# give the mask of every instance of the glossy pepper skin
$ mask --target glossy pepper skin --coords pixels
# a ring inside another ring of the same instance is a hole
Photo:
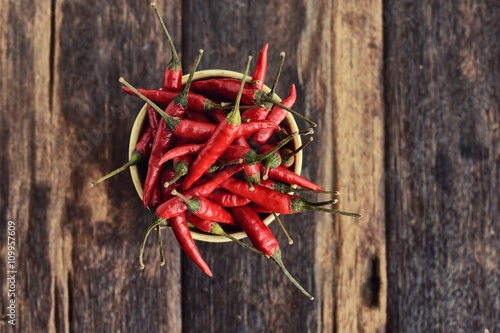
[[[219,185],[221,183],[230,177],[235,173],[242,170],[244,166],[238,165],[224,168],[211,178],[202,184],[191,189],[182,194],[188,198],[201,197],[206,197],[216,189]],[[187,210],[187,206],[181,198],[175,196],[160,204],[156,209],[156,214],[160,217],[167,219],[173,216],[175,216]]]
[[[266,119],[267,120],[279,125],[287,116],[287,111],[278,106],[273,106]],[[264,129],[253,133],[250,140],[258,145],[263,145],[269,140],[273,133],[275,129]],[[281,103],[287,107],[291,108],[294,104],[296,100],[296,90],[294,84],[292,84],[289,94]]]
[[[260,52],[259,55],[257,62],[252,75],[252,81],[258,81],[260,82],[253,85],[258,89],[262,89],[266,75],[268,58],[267,54],[268,52],[268,43],[266,43]]]
[[[173,232],[182,250],[211,278],[212,274],[207,263],[205,262],[196,246],[189,229],[186,218],[185,213],[183,213],[171,218],[169,221]]]
[[[219,108],[220,105],[209,99],[203,96],[190,91],[188,94],[188,99],[189,109],[196,112],[203,112],[208,111]],[[159,104],[167,105],[173,101],[173,99],[177,96],[178,92],[161,90],[157,89],[150,89],[138,88],[137,91],[138,91],[153,102]],[[123,90],[130,95],[137,96],[130,88],[126,87],[122,87]]]
[[[230,192],[222,190],[216,190],[210,194],[207,198],[213,202],[216,203],[222,207],[235,207],[242,206],[248,204],[250,200]]]
[[[213,133],[208,140],[205,145],[196,158],[191,167],[188,173],[185,177],[182,185],[182,189],[185,190],[189,189],[195,181],[201,177],[217,160],[236,137],[237,137],[241,123],[240,112],[239,107],[243,90],[244,84],[249,68],[251,57],[249,57],[247,63],[246,69],[241,81],[239,84],[239,89],[235,100],[235,104],[233,108],[222,122],[218,124]]]
[[[249,239],[256,249],[261,251],[265,254],[270,257],[274,254],[279,245],[271,230],[259,217],[255,211],[248,206],[237,207],[231,208],[231,211],[237,223],[247,235]]]
[[[165,121],[160,121],[157,132],[154,139],[151,155],[148,164],[148,171],[144,185],[143,200],[143,204],[146,208],[151,205],[151,199],[154,191],[160,191],[157,196],[161,198],[161,189],[154,189],[158,186],[161,169],[159,162],[161,158],[172,146],[174,142],[174,137],[165,118]],[[187,83],[184,88],[173,100],[167,107],[164,113],[167,117],[182,117],[186,112],[188,105],[188,93],[194,73],[204,51],[200,50],[194,64]],[[157,109],[157,106],[151,105],[156,109]],[[161,112],[161,109],[156,110]]]
[[[291,207],[291,196],[277,192],[277,191],[258,185],[254,185],[254,191],[249,190],[247,183],[238,179],[231,177],[220,184],[221,187],[231,192],[251,200],[253,202],[262,207],[280,214],[289,214],[293,213]]]
[[[269,178],[283,182],[288,184],[292,184],[296,185],[313,190],[320,191],[324,190],[318,186],[305,178],[282,166],[278,166],[278,167],[268,170],[268,174]],[[263,169],[261,166],[261,172],[264,173]]]
[[[239,125],[232,125],[225,120],[217,126],[212,135],[206,143],[203,149],[201,150],[186,176],[182,185],[182,189],[185,190],[189,189],[194,182],[203,175],[204,172],[208,170],[209,167],[215,163],[225,150],[236,137],[239,130]]]

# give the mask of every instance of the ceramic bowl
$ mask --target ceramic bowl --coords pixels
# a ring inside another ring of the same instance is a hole
[[[135,146],[147,123],[147,104],[145,104],[136,118],[131,131],[129,149],[129,159],[134,151]],[[195,72],[193,81],[215,78],[234,78],[241,79],[244,74],[232,71],[215,69],[213,70],[206,70]],[[141,174],[140,168],[133,166],[130,169],[132,180],[136,190],[142,202],[143,190],[143,183],[145,178],[145,174]],[[209,242],[227,242],[231,241],[227,237],[207,234],[200,231],[191,231],[193,239]],[[289,133],[298,131],[298,127],[292,115],[289,112],[284,122]],[[300,175],[302,164],[302,152],[299,152],[296,156],[294,164],[291,170]],[[246,234],[242,231],[238,231],[229,233],[234,237],[238,239],[246,238]],[[296,136],[291,142],[294,149],[302,145],[300,136]],[[275,217],[271,214],[262,219],[267,225],[273,221]],[[186,83],[189,75],[183,75],[182,84]],[[264,85],[262,89],[265,93],[269,92],[270,88]],[[275,94],[274,99],[279,102],[282,100]],[[248,82],[252,78],[248,77]]]

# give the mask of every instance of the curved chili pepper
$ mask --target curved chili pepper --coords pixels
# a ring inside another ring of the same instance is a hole
[[[231,211],[240,227],[244,230],[250,240],[255,247],[274,260],[294,285],[305,295],[312,300],[314,299],[291,275],[285,267],[282,261],[279,245],[271,230],[258,216],[252,209],[247,206],[243,206],[241,207],[235,207],[231,209]]]
[[[166,121],[161,121],[154,139],[151,155],[148,164],[148,170],[144,184],[143,201],[143,205],[146,207],[150,205],[151,197],[157,185],[161,170],[161,169],[158,163],[162,156],[169,150],[173,143],[173,134],[169,129]],[[184,88],[173,100],[167,107],[165,113],[155,105],[149,104],[163,116],[180,117],[184,114],[188,105],[188,93],[194,73],[204,51],[200,50],[194,64],[187,83]],[[121,77],[119,81],[133,90],[136,90]],[[146,102],[150,102],[146,97]]]
[[[224,181],[230,177],[235,173],[243,169],[243,165],[237,165],[235,166],[227,167],[218,172],[205,182],[183,193],[187,198],[202,197],[207,197],[211,193]],[[186,204],[179,197],[175,196],[160,204],[155,211],[158,216],[167,219],[187,210]]]
[[[250,139],[250,145],[253,146],[252,142],[254,142],[257,146],[262,145],[267,142],[272,135],[274,131],[273,129],[263,129],[253,134]],[[266,119],[275,123],[280,124],[286,117],[287,111],[278,106],[273,106]],[[290,108],[292,107],[296,100],[296,89],[294,84],[292,84],[289,94],[281,103],[286,106]]]
[[[152,137],[154,138],[156,134],[156,132],[158,128],[161,116],[149,105],[148,105],[147,109],[147,113],[149,125],[151,128]]]
[[[273,104],[269,102],[263,104],[263,107],[243,111],[241,117],[244,119],[250,119],[251,121],[260,120],[264,120],[273,106]],[[273,100],[281,72],[285,57],[285,53],[281,51],[280,58],[280,63],[271,91],[267,94],[267,98]]]
[[[313,190],[320,191],[324,190],[318,186],[305,178],[282,166],[279,166],[273,169],[269,169],[268,174],[269,178],[280,181],[284,182],[291,185],[296,185]],[[264,169],[261,165],[261,173],[264,173]]]
[[[91,188],[92,187],[101,182],[127,169],[131,166],[139,164],[150,156],[153,139],[151,134],[152,130],[150,126],[145,129],[136,145],[129,161],[122,166],[102,177],[95,181],[90,183]]]
[[[185,213],[182,213],[170,219],[170,225],[178,242],[180,246],[183,250],[191,259],[196,264],[209,276],[213,276],[207,264],[202,257],[198,250],[192,237],[186,220]]]
[[[260,82],[254,84],[254,86],[258,89],[262,89],[264,83],[267,67],[267,59],[268,43],[266,43],[260,52],[259,55],[257,62],[252,75],[252,81],[258,81]]]
[[[201,94],[211,94],[217,96],[225,97],[234,100],[237,93],[240,82],[233,79],[210,79],[194,82],[193,81],[192,90]],[[317,124],[299,113],[287,107],[281,103],[271,99],[261,90],[255,88],[245,83],[241,99],[243,104],[250,105],[259,105],[268,102],[278,106],[286,110],[295,116],[311,124],[315,128]]]
[[[216,203],[222,207],[233,207],[242,206],[248,204],[250,200],[230,192],[222,190],[216,190],[210,194],[207,198],[213,202]]]
[[[260,185],[254,185],[254,191],[250,190],[245,182],[232,177],[219,184],[221,187],[233,193],[249,199],[253,202],[265,209],[281,214],[289,214],[296,213],[307,210],[313,210],[354,217],[361,217],[361,214],[357,213],[352,213],[322,208],[296,195],[287,195]],[[332,204],[332,201],[327,202]]]
[[[249,56],[245,72],[243,76],[233,110],[226,116],[225,120],[219,123],[211,136],[206,143],[204,147],[197,156],[184,180],[182,187],[183,191],[189,189],[194,182],[213,164],[214,164],[224,151],[237,136],[241,122],[239,106],[245,80],[250,64],[251,56]]]
[[[165,90],[175,91],[178,92],[182,90],[182,66],[181,62],[178,57],[175,47],[168,31],[162,19],[154,2],[151,4],[160,22],[167,37],[171,50],[171,59],[167,65],[164,74],[162,85],[162,89]]]
[[[189,109],[195,112],[203,112],[208,111],[215,110],[221,107],[220,105],[213,101],[203,96],[190,91],[188,94],[188,101]],[[136,90],[156,104],[160,104],[167,105],[172,102],[175,97],[177,96],[178,92],[169,91],[156,89],[151,89],[137,88]],[[125,92],[131,95],[138,97],[137,93],[128,87],[121,87]]]
[[[203,148],[204,144],[202,143],[192,143],[173,148],[163,155],[159,162],[160,165],[176,157],[180,157],[195,154],[199,152]]]
[[[180,197],[184,201],[186,205],[188,210],[192,213],[203,219],[215,221],[232,225],[236,225],[233,216],[221,206],[207,199],[202,197],[198,198],[189,199],[175,190],[173,190],[172,194]]]

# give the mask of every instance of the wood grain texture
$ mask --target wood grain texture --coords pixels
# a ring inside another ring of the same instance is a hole
[[[66,198],[65,217],[69,221],[63,224],[72,240],[71,269],[67,274],[71,288],[69,317],[71,330],[83,332],[100,330],[137,332],[155,329],[174,332],[181,332],[180,251],[171,233],[164,233],[164,248],[167,255],[165,266],[160,267],[157,246],[154,235],[148,242],[145,255],[146,269],[140,272],[137,257],[140,240],[152,216],[141,205],[127,171],[94,188],[88,188],[88,182],[124,163],[127,158],[128,138],[132,124],[143,103],[139,103],[123,93],[117,79],[122,76],[136,86],[160,86],[162,73],[170,56],[169,46],[154,12],[147,2],[100,1],[91,6],[85,1],[68,1],[60,4],[56,17],[60,17],[56,70],[59,75],[56,87],[65,124],[65,132],[71,154],[68,194]],[[158,6],[176,41],[180,40],[180,18],[179,3],[158,2]]]
[[[232,244],[205,244],[199,243],[199,247],[215,275],[212,279],[207,278],[190,261],[183,261],[183,328],[188,332],[263,332],[316,331],[318,325],[316,312],[318,305],[301,294],[288,280],[277,266],[269,260]],[[303,23],[302,15],[304,4],[299,1],[276,2],[256,1],[185,1],[183,16],[190,19],[184,21],[185,42],[184,47],[184,61],[187,66],[200,47],[206,50],[199,68],[205,69],[216,68],[243,71],[248,55],[253,55],[253,66],[262,47],[269,41],[268,60],[268,72],[265,83],[271,87],[279,62],[279,53],[284,50],[286,58],[277,92],[279,96],[286,96],[292,83],[297,84],[298,97],[296,108],[303,112],[305,97],[311,92],[298,81],[297,64],[297,48]],[[295,241],[294,246],[288,246],[284,237],[273,222],[272,229],[282,247],[284,263],[299,282],[309,291],[317,296],[314,286],[314,227],[304,228],[305,225],[314,226],[313,214],[305,213],[293,218],[286,217],[284,222]],[[308,178],[317,171],[311,168],[312,172],[304,172]],[[294,22],[294,27],[290,27],[289,22]],[[309,113],[313,120],[317,116]],[[300,128],[307,127],[301,122]]]
[[[295,242],[291,247],[274,222],[271,227],[283,249],[283,260],[291,272],[316,298],[312,303],[292,285],[273,262],[235,245],[197,243],[215,276],[209,279],[184,255],[169,231],[163,234],[167,265],[160,267],[156,235],[152,235],[146,244],[145,271],[138,270],[137,248],[152,215],[142,207],[127,172],[91,189],[87,183],[126,162],[130,126],[143,103],[122,93],[118,78],[122,75],[135,86],[159,87],[164,67],[170,58],[168,45],[149,2],[64,0],[12,1],[0,0],[0,143],[0,279],[0,331],[52,332],[139,331],[197,332],[485,332],[499,332],[500,304],[499,141],[500,33],[498,4],[494,1],[373,1],[355,2],[326,0],[248,1],[157,1],[187,71],[200,47],[205,50],[199,69],[219,68],[242,71],[249,53],[256,59],[265,42],[270,42],[267,84],[271,86],[281,50],[287,54],[277,94],[284,97],[295,82],[299,96],[294,108],[317,122],[315,141],[306,149],[303,175],[324,187],[340,190],[338,209],[364,213],[358,220],[308,212],[282,218]],[[8,220],[16,221],[16,328],[7,324],[6,235]],[[307,195],[308,200],[325,200],[323,195]]]
[[[55,329],[54,312],[57,296],[54,289],[56,270],[56,264],[50,238],[56,225],[55,221],[61,209],[61,196],[58,192],[58,187],[62,183],[56,178],[52,178],[47,166],[51,164],[51,153],[56,158],[61,156],[57,151],[55,136],[45,134],[45,129],[54,125],[56,132],[59,128],[52,114],[50,92],[50,44],[51,36],[50,1],[41,1],[35,6],[30,6],[28,1],[12,2],[2,0],[2,25],[6,22],[0,38],[2,83],[1,87],[1,114],[2,134],[1,163],[2,173],[7,179],[1,183],[1,227],[2,239],[6,241],[7,221],[11,220],[16,222],[16,269],[18,273],[16,277],[16,328],[22,331],[46,331]],[[6,314],[7,298],[6,270],[7,266],[7,242],[2,241],[1,274],[2,278],[1,291],[2,315]],[[7,324],[6,317],[1,317],[6,318],[1,321],[2,331],[14,331],[12,326]]]
[[[469,1],[447,2],[434,2],[388,1],[386,7],[386,26],[385,91],[387,110],[387,184],[388,306],[388,332],[482,332],[487,329],[491,332],[500,332],[500,265],[499,177],[500,166],[499,141],[500,101],[498,96],[500,63],[499,42],[500,33],[498,3],[494,1],[473,2]]]
[[[338,1],[333,8],[335,40],[333,50],[334,117],[332,122],[335,139],[335,173],[337,188],[341,193],[339,200],[341,209],[363,213],[363,218],[355,219],[343,216],[336,217],[337,253],[338,261],[336,265],[336,322],[338,331],[355,332],[385,332],[386,316],[386,291],[387,287],[386,270],[384,190],[384,137],[383,126],[384,118],[382,80],[382,3],[378,1],[367,1],[360,3],[345,1]]]

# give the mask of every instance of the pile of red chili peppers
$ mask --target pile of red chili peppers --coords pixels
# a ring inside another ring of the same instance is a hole
[[[148,103],[147,124],[128,163],[91,184],[92,186],[134,165],[142,164],[148,167],[144,182],[143,205],[155,213],[140,248],[140,266],[144,267],[142,257],[145,241],[151,231],[157,229],[162,263],[164,259],[161,243],[161,229],[171,228],[181,248],[207,275],[212,276],[210,269],[200,254],[190,233],[194,229],[202,232],[228,237],[241,245],[273,259],[291,280],[304,294],[313,299],[288,272],[282,263],[280,247],[275,237],[262,218],[270,214],[282,225],[277,214],[292,214],[307,210],[315,210],[356,217],[362,215],[323,208],[338,200],[313,203],[291,192],[339,194],[335,192],[325,191],[317,185],[291,171],[295,157],[312,139],[307,140],[301,147],[290,149],[289,142],[295,135],[308,135],[313,133],[312,129],[296,133],[288,133],[284,120],[288,111],[315,127],[315,123],[290,109],[296,101],[296,91],[293,83],[288,96],[279,104],[273,98],[284,58],[282,52],[280,65],[271,91],[267,94],[262,91],[267,68],[267,43],[260,53],[250,81],[246,80],[249,72],[251,57],[247,61],[245,72],[241,80],[230,78],[216,78],[192,82],[193,75],[204,51],[200,51],[195,61],[187,83],[182,85],[182,67],[173,43],[156,6],[152,4],[170,43],[172,57],[165,70],[161,89],[136,89],[122,78],[123,90],[129,94],[139,97]],[[232,231],[245,231],[253,247],[232,237]],[[283,228],[291,244],[291,239]]]

